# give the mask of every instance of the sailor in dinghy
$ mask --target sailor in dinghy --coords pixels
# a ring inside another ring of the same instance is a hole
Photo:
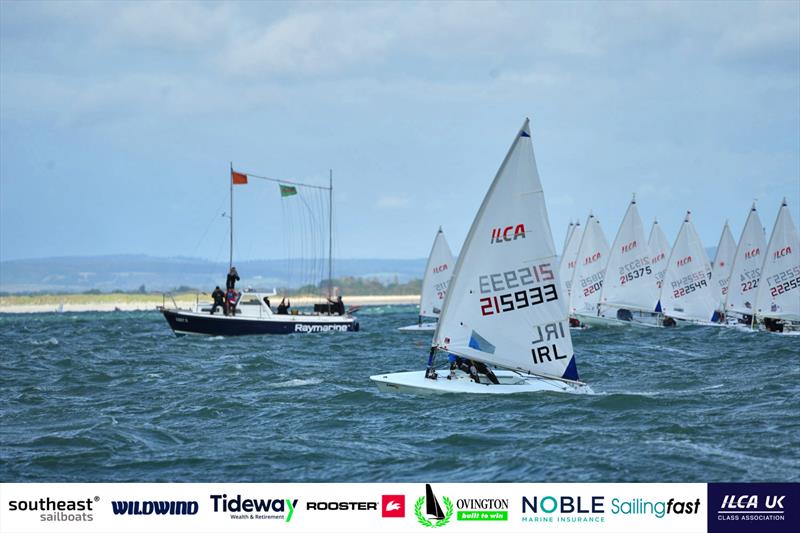
[[[569,329],[567,308],[558,272],[555,249],[541,185],[535,161],[527,119],[516,137],[490,187],[474,220],[456,264],[433,340],[426,371],[375,375],[370,378],[381,390],[430,394],[453,393],[505,394],[536,391],[590,392],[589,386],[579,380]],[[493,372],[498,383],[459,370],[449,380],[446,373],[438,374],[435,369],[435,359],[438,351],[498,368]]]

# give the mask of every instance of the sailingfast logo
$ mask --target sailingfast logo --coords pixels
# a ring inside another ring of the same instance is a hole
[[[219,512],[230,513],[230,518],[242,520],[254,519],[263,520],[282,520],[290,522],[299,500],[270,498],[266,499],[243,498],[240,493],[230,499],[227,494],[213,494],[209,496],[213,501],[213,512]]]
[[[448,524],[452,517],[454,512],[454,507],[452,502],[446,495],[441,498],[447,511],[443,510],[441,504],[434,494],[430,484],[426,484],[426,495],[418,498],[416,502],[414,511],[417,519],[420,524],[426,527],[442,527]],[[425,509],[423,513],[423,505]]]
[[[520,237],[524,239],[526,237],[524,224],[517,224],[504,227],[493,228],[492,231],[490,243],[495,244],[512,241]]]
[[[114,515],[196,515],[199,509],[199,503],[196,501],[112,501],[111,504]]]
[[[580,496],[553,496],[549,495],[541,497],[534,496],[530,498],[522,496],[522,521],[551,523],[558,522],[566,523],[573,522],[605,522],[605,496],[591,496],[587,498]],[[667,501],[661,500],[652,501],[643,498],[623,499],[615,497],[611,499],[609,513],[613,515],[644,515],[662,519],[668,515],[695,515],[699,513],[701,503],[699,498],[693,501],[684,501],[671,498]]]

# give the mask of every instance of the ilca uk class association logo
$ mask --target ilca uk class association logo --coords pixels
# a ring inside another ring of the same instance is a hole
[[[426,484],[426,492],[425,496],[418,498],[415,504],[415,514],[419,523],[426,527],[431,527],[436,528],[446,526],[450,521],[454,512],[454,506],[451,500],[446,496],[441,497],[447,511],[444,511],[434,494],[430,484]],[[426,512],[421,511],[424,505]]]

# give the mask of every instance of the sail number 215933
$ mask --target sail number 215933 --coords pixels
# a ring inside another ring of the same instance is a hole
[[[549,262],[531,267],[525,267],[500,273],[479,276],[479,286],[481,294],[496,293],[479,299],[482,316],[487,316],[529,307],[558,299],[556,284],[552,283],[537,285],[543,282],[555,281],[554,274]]]

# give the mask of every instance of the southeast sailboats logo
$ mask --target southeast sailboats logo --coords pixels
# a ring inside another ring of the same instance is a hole
[[[417,499],[415,506],[415,514],[420,524],[427,527],[441,527],[446,525],[450,520],[454,512],[454,507],[452,501],[447,497],[443,495],[442,500],[447,510],[445,513],[441,506],[433,493],[432,489],[430,484],[426,484],[426,495]],[[425,505],[425,514],[421,513],[423,504]],[[427,519],[425,515],[434,519],[434,521]]]

